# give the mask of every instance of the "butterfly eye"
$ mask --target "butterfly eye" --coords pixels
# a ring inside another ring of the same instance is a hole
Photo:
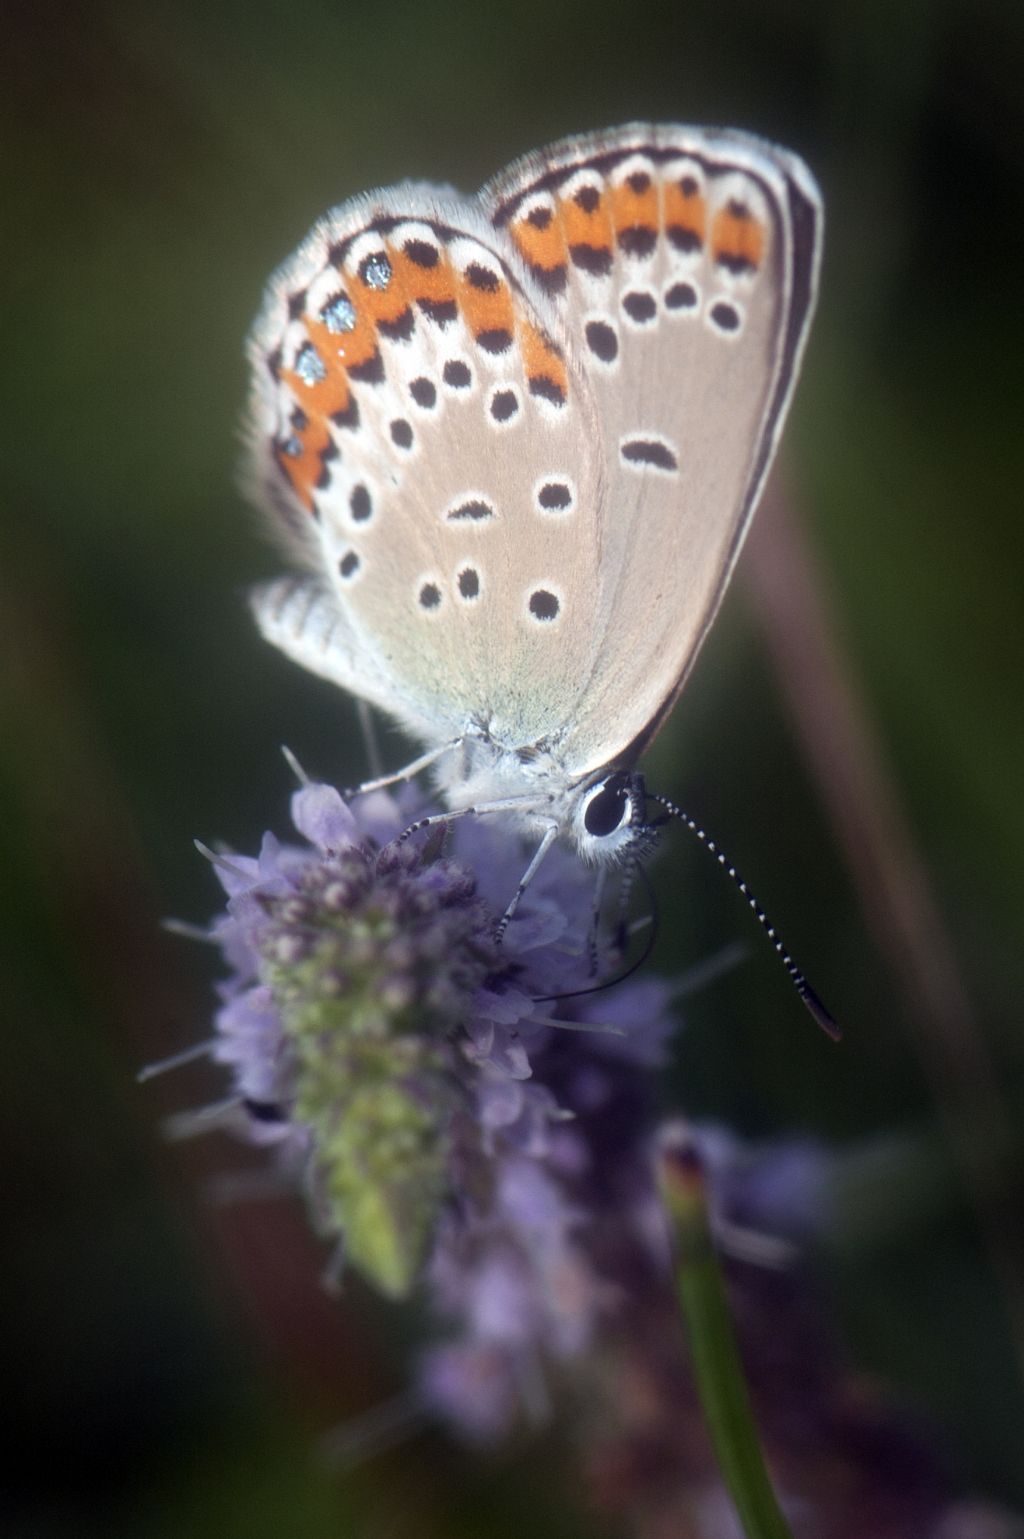
[[[588,800],[584,812],[583,821],[586,832],[595,837],[607,837],[629,823],[632,817],[632,802],[625,777],[617,774],[611,777],[596,788]]]

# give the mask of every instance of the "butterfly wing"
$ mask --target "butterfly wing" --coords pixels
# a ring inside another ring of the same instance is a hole
[[[256,614],[266,635],[298,661],[383,707],[429,743],[476,728],[512,747],[556,739],[579,710],[593,658],[593,602],[606,570],[594,531],[604,496],[597,403],[586,375],[560,340],[560,322],[545,293],[536,290],[508,235],[493,228],[478,203],[429,186],[407,185],[353,200],[327,216],[273,281],[249,346],[254,372],[249,456],[261,496],[276,508],[281,532],[312,574],[306,581],[274,584],[255,597]]]
[[[573,778],[640,751],[676,697],[718,606],[776,445],[811,314],[819,253],[820,207],[812,178],[794,157],[741,134],[641,125],[563,142],[515,164],[472,199],[414,184],[355,199],[326,217],[273,282],[250,345],[255,374],[250,435],[255,476],[312,577],[269,587],[255,601],[263,632],[297,660],[388,710],[429,743],[477,728],[511,748],[544,743]]]
[[[760,493],[781,430],[812,311],[820,251],[821,206],[812,177],[794,156],[743,134],[634,124],[620,130],[565,141],[520,161],[489,183],[482,195],[494,227],[508,233],[536,288],[555,310],[566,355],[575,360],[596,398],[601,436],[603,493],[593,534],[601,553],[601,581],[593,586],[592,670],[563,749],[567,771],[575,776],[638,753],[659,726],[682,686],[717,609]]]

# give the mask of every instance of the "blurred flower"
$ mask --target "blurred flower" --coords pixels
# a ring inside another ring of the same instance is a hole
[[[698,1405],[670,1277],[669,1244],[649,1157],[659,1115],[658,1074],[674,1027],[666,983],[638,976],[596,991],[589,967],[593,880],[571,853],[551,852],[500,946],[494,924],[523,873],[522,850],[497,824],[474,817],[401,839],[420,809],[379,792],[347,804],[327,785],[304,785],[293,797],[294,844],[266,835],[258,857],[213,857],[229,903],[211,931],[228,965],[212,1054],[233,1073],[234,1095],[213,1113],[275,1151],[306,1192],[319,1228],[342,1239],[346,1261],[392,1298],[421,1287],[445,1336],[419,1362],[419,1402],[474,1443],[495,1442],[559,1409],[575,1438],[591,1501],[645,1538],[723,1539],[733,1530]],[[794,1534],[822,1539],[1017,1538],[1012,1519],[987,1509],[951,1506],[928,1438],[837,1362],[815,1278],[800,1258],[826,1210],[833,1157],[810,1139],[752,1147],[721,1126],[694,1129],[720,1248],[729,1259],[734,1315],[769,1458]]]

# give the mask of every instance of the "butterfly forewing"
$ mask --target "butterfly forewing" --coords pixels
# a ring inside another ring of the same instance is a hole
[[[809,318],[818,256],[819,205],[812,181],[794,157],[743,135],[641,125],[563,142],[508,169],[483,192],[496,227],[508,232],[537,286],[555,306],[570,353],[579,359],[599,405],[604,492],[593,537],[600,543],[602,580],[595,588],[592,672],[564,750],[567,770],[578,775],[639,750],[679,690],[716,609],[770,462]]]

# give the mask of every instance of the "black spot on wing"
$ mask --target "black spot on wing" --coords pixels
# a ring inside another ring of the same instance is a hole
[[[442,375],[444,382],[451,388],[460,390],[469,388],[472,383],[472,376],[469,367],[462,360],[448,360],[444,365]]]
[[[363,383],[376,384],[383,382],[385,375],[383,360],[379,349],[375,349],[372,355],[361,362],[349,365],[347,370],[349,378]]]
[[[501,282],[499,275],[492,270],[478,263],[470,263],[465,270],[465,276],[471,286],[480,291],[492,293],[497,291]]]
[[[682,281],[671,284],[665,294],[665,302],[666,308],[672,311],[687,311],[695,309],[698,303],[698,295],[694,285],[688,282]]]
[[[543,623],[548,623],[556,619],[560,611],[560,601],[554,593],[547,589],[539,588],[531,593],[528,603],[529,612],[534,619]]]
[[[380,318],[377,323],[378,328],[381,334],[390,340],[408,341],[412,336],[415,326],[415,318],[411,307],[406,307],[398,316],[392,319]]]
[[[536,262],[530,265],[531,275],[543,291],[550,296],[556,296],[564,292],[567,284],[567,270],[565,264],[561,263],[551,267],[545,267]]]
[[[422,409],[431,409],[436,405],[437,393],[434,383],[428,378],[421,376],[412,380],[409,387],[411,396]]]
[[[430,242],[416,238],[410,238],[403,246],[404,253],[409,260],[422,269],[430,269],[436,266],[439,260],[439,252],[437,247]]]
[[[528,382],[528,387],[531,394],[547,401],[556,406],[564,406],[566,399],[565,389],[556,381],[546,374],[530,375]]]
[[[519,411],[519,402],[516,392],[512,389],[499,389],[493,395],[490,405],[490,413],[495,422],[502,423],[510,421]]]
[[[640,259],[645,259],[651,256],[656,248],[658,236],[655,228],[645,225],[635,225],[622,228],[618,233],[617,238],[620,249],[630,256]]]
[[[622,307],[626,314],[637,324],[648,324],[655,320],[657,313],[657,302],[651,294],[644,292],[629,292],[622,298]]]
[[[604,321],[594,320],[588,322],[585,327],[585,335],[588,347],[595,357],[605,363],[612,363],[618,355],[618,341],[613,327]]]
[[[512,333],[507,328],[498,327],[485,329],[475,334],[475,340],[478,346],[489,354],[498,355],[508,351],[513,341]]]
[[[582,271],[593,277],[607,276],[612,270],[613,253],[609,246],[580,243],[572,244],[569,249],[571,259],[574,265]]]
[[[360,416],[358,404],[354,395],[351,395],[347,405],[331,414],[331,421],[337,426],[351,430],[358,429],[360,422]]]
[[[741,323],[740,313],[733,304],[724,301],[717,301],[710,307],[709,318],[718,330],[727,334],[732,334],[738,331]]]
[[[351,515],[355,522],[366,522],[371,518],[373,510],[371,497],[367,487],[362,483],[357,483],[350,492],[349,503]]]
[[[655,438],[644,438],[638,437],[623,441],[620,450],[622,460],[629,466],[640,468],[651,468],[670,473],[678,470],[678,459],[673,450],[662,440]]]
[[[445,516],[447,522],[482,522],[492,519],[497,515],[493,505],[481,498],[469,498],[464,501],[450,508]]]
[[[441,328],[457,320],[458,315],[458,307],[455,300],[435,300],[427,298],[421,298],[416,301],[423,313],[433,322]]]
[[[537,494],[537,500],[541,509],[548,512],[564,512],[572,506],[572,492],[570,487],[566,482],[551,481],[543,484]]]

